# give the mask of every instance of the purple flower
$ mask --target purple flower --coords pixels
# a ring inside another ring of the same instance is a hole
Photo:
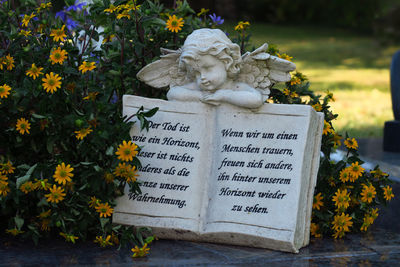
[[[67,15],[65,11],[64,10],[60,10],[62,11],[57,12],[55,16],[56,18],[60,18],[63,22],[65,22],[67,18]]]
[[[111,103],[114,104],[118,102],[118,97],[115,91],[114,91],[112,96],[110,100]]]
[[[70,31],[78,27],[80,25],[75,21],[73,20],[68,17],[67,18],[65,23],[69,31],[70,29]]]
[[[208,16],[212,19],[213,23],[213,24],[220,25],[224,23],[224,19],[221,18],[221,16],[218,16],[214,13],[211,15]]]
[[[82,9],[83,9],[83,8],[86,4],[86,2],[79,3],[79,0],[76,0],[74,4],[75,5],[72,5],[66,8],[66,9],[64,8],[67,12],[72,10],[74,11],[78,11]]]

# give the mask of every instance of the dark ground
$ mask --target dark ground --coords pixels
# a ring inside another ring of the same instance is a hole
[[[384,171],[390,173],[396,182],[392,185],[395,196],[388,207],[380,209],[378,218],[368,233],[348,235],[343,240],[334,240],[329,238],[319,239],[312,238],[309,246],[301,249],[299,254],[294,254],[262,249],[181,241],[161,240],[153,242],[148,258],[132,259],[130,249],[124,249],[119,251],[114,248],[102,249],[92,242],[73,244],[67,244],[61,240],[47,241],[36,247],[30,243],[19,243],[15,240],[0,240],[0,266],[139,266],[276,266],[400,266],[400,153],[392,153],[382,152],[382,139],[364,139],[359,141],[360,153],[366,161],[373,165],[379,164]]]

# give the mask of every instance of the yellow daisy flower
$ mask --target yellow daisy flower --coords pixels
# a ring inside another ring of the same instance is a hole
[[[18,228],[14,228],[12,229],[6,229],[6,233],[8,233],[14,236],[16,236],[25,232],[17,229]]]
[[[332,229],[336,231],[336,232],[334,235],[335,238],[339,238],[343,237],[345,232],[349,232],[351,230],[349,229],[353,224],[352,219],[353,218],[348,215],[344,213],[340,214],[342,215],[335,215],[333,220],[332,223],[333,224]]]
[[[51,222],[49,219],[43,219],[45,220],[41,220],[40,223],[41,227],[41,231],[50,231],[50,226],[49,226]]]
[[[379,209],[377,208],[373,209],[371,209],[370,213],[371,217],[375,220],[378,216],[379,215],[378,212]]]
[[[291,95],[290,94],[290,90],[286,88],[283,90],[283,94],[287,96]]]
[[[29,130],[31,127],[30,123],[24,118],[21,118],[17,120],[16,129],[20,134],[24,135],[25,133],[30,134]]]
[[[23,27],[27,27],[31,19],[35,17],[36,16],[33,12],[29,15],[25,14],[23,19],[22,20],[22,25]]]
[[[7,181],[8,179],[9,178],[5,175],[1,174],[1,170],[0,172],[0,181]]]
[[[335,206],[339,209],[346,209],[349,207],[350,197],[350,191],[348,194],[347,189],[342,190],[338,189],[335,193],[336,194],[332,197],[332,201],[335,202]]]
[[[204,15],[209,12],[209,9],[201,8],[200,12],[196,14],[198,15],[196,16],[200,16]]]
[[[350,172],[348,168],[345,168],[340,171],[339,179],[344,183],[348,181],[349,181],[350,177]]]
[[[353,182],[361,176],[362,176],[363,173],[365,169],[361,166],[360,166],[358,162],[354,162],[356,163],[352,163],[351,166],[347,167],[349,168],[350,176],[350,181]]]
[[[128,10],[125,10],[121,12],[122,13],[117,14],[117,19],[121,19],[125,17],[128,19],[132,18],[131,17]]]
[[[78,131],[73,132],[76,134],[76,138],[79,140],[83,140],[83,138],[84,138],[93,131],[90,126],[87,128],[83,128]]]
[[[70,179],[74,176],[72,172],[74,169],[69,165],[71,164],[65,165],[65,163],[63,162],[57,166],[54,174],[53,177],[57,183],[65,185],[67,182],[71,182],[72,180]]]
[[[50,2],[46,3],[41,3],[39,7],[35,9],[38,11],[36,12],[41,12],[39,11],[44,10],[48,8],[52,7],[52,3]]]
[[[98,203],[95,208],[97,212],[98,212],[100,217],[107,217],[111,216],[113,212],[113,208],[110,207],[108,203]]]
[[[177,18],[176,15],[171,16],[173,17],[170,16],[166,23],[166,27],[169,31],[177,33],[181,30],[184,24],[183,18]]]
[[[240,31],[244,30],[250,26],[250,23],[248,21],[242,22],[244,21],[239,21],[237,25],[234,28],[235,31]]]
[[[385,200],[390,201],[394,196],[393,191],[392,193],[392,188],[389,186],[387,186],[383,188],[384,192],[384,196]]]
[[[15,167],[13,167],[12,163],[9,161],[6,163],[1,164],[0,172],[6,174],[10,174],[14,173]]]
[[[127,169],[126,175],[125,178],[128,183],[132,183],[136,181],[138,176],[137,171],[135,166],[130,167],[132,168]]]
[[[114,244],[109,240],[111,239],[111,235],[109,235],[104,239],[103,240],[103,236],[96,236],[96,240],[95,238],[94,243],[97,243],[102,247],[112,246]]]
[[[57,91],[57,89],[61,87],[61,77],[57,74],[52,73],[54,72],[50,72],[50,74],[46,74],[44,79],[43,77],[42,79],[42,84],[47,93],[51,92],[52,94]]]
[[[292,77],[290,81],[290,85],[292,85],[301,84],[301,80],[297,77]]]
[[[20,187],[19,189],[26,194],[30,192],[35,190],[36,188],[35,189],[35,184],[32,183],[32,181],[28,181],[28,182],[23,183]]]
[[[50,193],[45,195],[46,199],[47,197],[47,202],[54,203],[58,203],[63,200],[66,195],[66,193],[64,193],[64,189],[55,185],[53,185],[53,188],[49,188],[50,192]]]
[[[334,103],[336,99],[334,98],[333,93],[331,93],[328,89],[327,92],[327,98],[333,101]]]
[[[311,106],[318,112],[322,110],[322,105],[319,103],[317,103]]]
[[[10,191],[10,189],[8,185],[8,182],[6,181],[0,180],[0,196],[4,196],[3,197],[7,196],[7,195]]]
[[[134,254],[131,256],[134,258],[147,256],[145,255],[149,254],[149,252],[150,248],[147,248],[147,243],[145,243],[143,247],[139,248],[138,246],[134,246],[136,247],[131,249],[131,250]]]
[[[282,59],[290,61],[292,61],[293,57],[288,55],[285,53],[281,54],[277,53],[277,56]]]
[[[37,217],[42,219],[45,218],[49,217],[51,214],[51,209],[48,210],[40,213]]]
[[[113,174],[107,172],[107,173],[104,174],[104,178],[106,181],[106,183],[112,183],[114,181],[114,177]]]
[[[37,67],[34,63],[32,64],[30,69],[26,71],[26,75],[31,77],[35,80],[40,75],[44,73],[40,72],[44,69],[41,67]]]
[[[115,154],[118,155],[118,159],[122,160],[123,161],[132,161],[133,159],[138,153],[137,148],[139,147],[134,143],[131,141],[126,142],[125,139],[122,144],[119,145],[118,149]]]
[[[5,84],[1,86],[0,87],[0,98],[7,98],[10,93],[11,89],[11,87],[6,84]]]
[[[31,31],[21,30],[20,29],[19,35],[23,35],[23,36],[27,37],[31,35]]]
[[[332,129],[330,124],[324,120],[324,122],[323,135],[328,135],[328,134],[333,132],[333,129]]]
[[[361,197],[362,195],[361,201],[365,202],[366,203],[371,203],[374,198],[375,198],[376,192],[375,187],[371,184],[368,186],[364,184],[363,185],[363,189],[361,193]]]
[[[333,140],[334,145],[335,147],[339,147],[341,144],[341,142],[342,136],[336,133],[334,133]]]
[[[53,41],[57,42],[61,42],[64,41],[64,40],[67,36],[64,31],[65,25],[64,25],[59,29],[55,29],[51,30],[50,36],[53,37]]]
[[[96,62],[90,62],[84,61],[79,67],[79,72],[80,70],[83,74],[84,73],[88,71],[91,71],[96,68],[95,63]]]
[[[355,138],[347,138],[344,142],[345,146],[349,149],[356,149],[358,148],[358,144]]]
[[[133,3],[127,3],[129,4],[121,5],[121,7],[128,11],[134,11],[139,9],[140,7],[140,5],[136,5]]]
[[[319,232],[318,234],[319,230],[319,226],[315,223],[312,222],[310,226],[310,229],[311,235],[317,238],[323,237],[322,236]]]
[[[325,204],[322,201],[323,197],[320,192],[319,194],[318,192],[318,194],[314,196],[314,199],[312,207],[313,209],[320,210],[320,206],[321,207]]]
[[[75,243],[75,240],[79,239],[79,237],[69,234],[66,234],[62,232],[60,232],[60,235],[64,237],[67,242]]]
[[[39,179],[41,180],[35,179],[35,187],[40,190],[46,190],[46,191],[50,189],[51,185],[48,181],[48,179]]]
[[[99,93],[97,92],[89,92],[87,96],[82,98],[84,99],[82,100],[90,100],[95,101],[96,98]]]
[[[89,202],[88,201],[89,207],[93,208],[97,205],[101,203],[99,199],[98,199],[94,196],[92,196]]]
[[[112,34],[107,36],[103,39],[102,44],[108,43],[106,42],[110,42],[116,37],[114,36],[116,35]]]
[[[373,222],[374,221],[372,217],[368,214],[365,214],[364,218],[363,219],[363,223],[360,229],[362,231],[367,231],[369,227]]]
[[[9,71],[13,69],[15,67],[14,62],[14,58],[9,54],[4,58],[3,59],[4,62],[2,63],[5,64],[7,66],[7,70],[9,70]],[[1,69],[3,69],[2,66],[1,64]]]
[[[378,168],[377,169],[370,172],[374,177],[375,178],[379,179],[385,177],[389,176],[388,174],[382,171]]]
[[[114,13],[112,12],[117,11],[117,7],[112,4],[108,7],[110,8],[104,9],[104,12],[110,13]]]
[[[132,167],[131,166],[131,165],[124,163],[119,163],[117,167],[115,168],[114,172],[113,172],[115,176],[121,177],[125,177],[127,172],[127,169]]]
[[[61,49],[61,47],[56,48],[58,49],[52,49],[51,51],[50,58],[52,65],[56,64],[57,63],[61,65],[62,65],[64,61],[67,57],[67,53],[68,54],[65,50]]]

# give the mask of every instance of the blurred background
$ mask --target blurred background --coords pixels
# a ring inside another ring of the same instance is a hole
[[[299,71],[306,75],[310,80],[313,90],[323,93],[329,90],[333,93],[336,101],[332,103],[333,112],[340,114],[335,123],[337,130],[343,134],[347,131],[354,137],[382,137],[384,121],[393,119],[391,102],[389,70],[392,56],[400,47],[400,0],[254,0],[250,1],[230,0],[190,0],[190,5],[197,12],[204,8],[210,9],[210,14],[215,13],[225,19],[225,23],[220,27],[230,33],[234,34],[233,28],[238,21],[249,21],[251,25],[250,30],[252,42],[257,46],[265,42],[269,44],[276,44],[280,50],[285,52],[291,56]],[[167,5],[172,6],[174,1],[162,1]]]
[[[383,134],[383,128],[384,122],[393,119],[390,90],[390,65],[393,54],[400,49],[400,0],[253,0],[249,1],[237,0],[187,0],[196,13],[203,8],[209,9],[209,14],[215,13],[226,21],[219,28],[234,36],[234,27],[238,21],[249,21],[251,25],[249,31],[251,35],[251,42],[257,47],[264,43],[274,44],[282,51],[293,57],[292,61],[297,64],[297,69],[309,78],[312,90],[325,94],[327,90],[333,93],[336,100],[332,104],[333,111],[340,115],[334,124],[337,131],[344,135],[346,131],[353,137],[381,138]],[[55,7],[61,9],[70,0],[56,0]],[[160,0],[165,6],[172,7],[177,0]]]

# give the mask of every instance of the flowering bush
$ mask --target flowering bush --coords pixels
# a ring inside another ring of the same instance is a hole
[[[85,3],[75,3],[54,14],[51,2],[43,2],[36,6],[27,0],[17,7],[12,0],[3,1],[0,10],[1,31],[0,36],[0,122],[2,130],[0,134],[0,232],[32,239],[36,242],[41,238],[57,235],[72,243],[78,240],[92,240],[102,247],[134,242],[133,257],[146,256],[152,237],[143,238],[142,233],[145,229],[136,229],[112,224],[111,217],[116,198],[122,194],[126,183],[133,192],[140,192],[136,173],[140,163],[136,156],[139,148],[129,140],[130,125],[121,115],[121,99],[123,94],[133,94],[151,97],[165,98],[165,92],[148,87],[136,80],[136,73],[144,66],[160,56],[160,47],[175,49],[181,46],[186,36],[195,29],[202,27],[218,27],[224,22],[222,18],[203,9],[197,15],[186,2],[178,2],[174,10],[150,1],[116,1],[112,4],[106,0],[92,4],[89,11]],[[297,72],[284,88],[272,88],[269,102],[282,103],[308,104],[325,114],[325,126],[321,149],[323,153],[314,204],[312,232],[315,236],[328,232],[339,238],[347,232],[355,230],[366,231],[377,215],[376,206],[393,198],[387,175],[377,168],[368,174],[361,166],[362,162],[358,157],[356,140],[347,138],[345,142],[349,152],[341,162],[330,161],[331,151],[339,145],[342,137],[333,130],[332,121],[337,117],[329,109],[329,102],[333,100],[332,93],[322,98],[312,92],[305,76]],[[235,28],[238,34],[236,40],[244,50],[249,44],[248,22],[240,22]],[[145,112],[141,108],[136,114],[144,129],[149,125],[147,119],[155,113],[156,109]],[[289,60],[292,58],[271,45],[269,53]]]

